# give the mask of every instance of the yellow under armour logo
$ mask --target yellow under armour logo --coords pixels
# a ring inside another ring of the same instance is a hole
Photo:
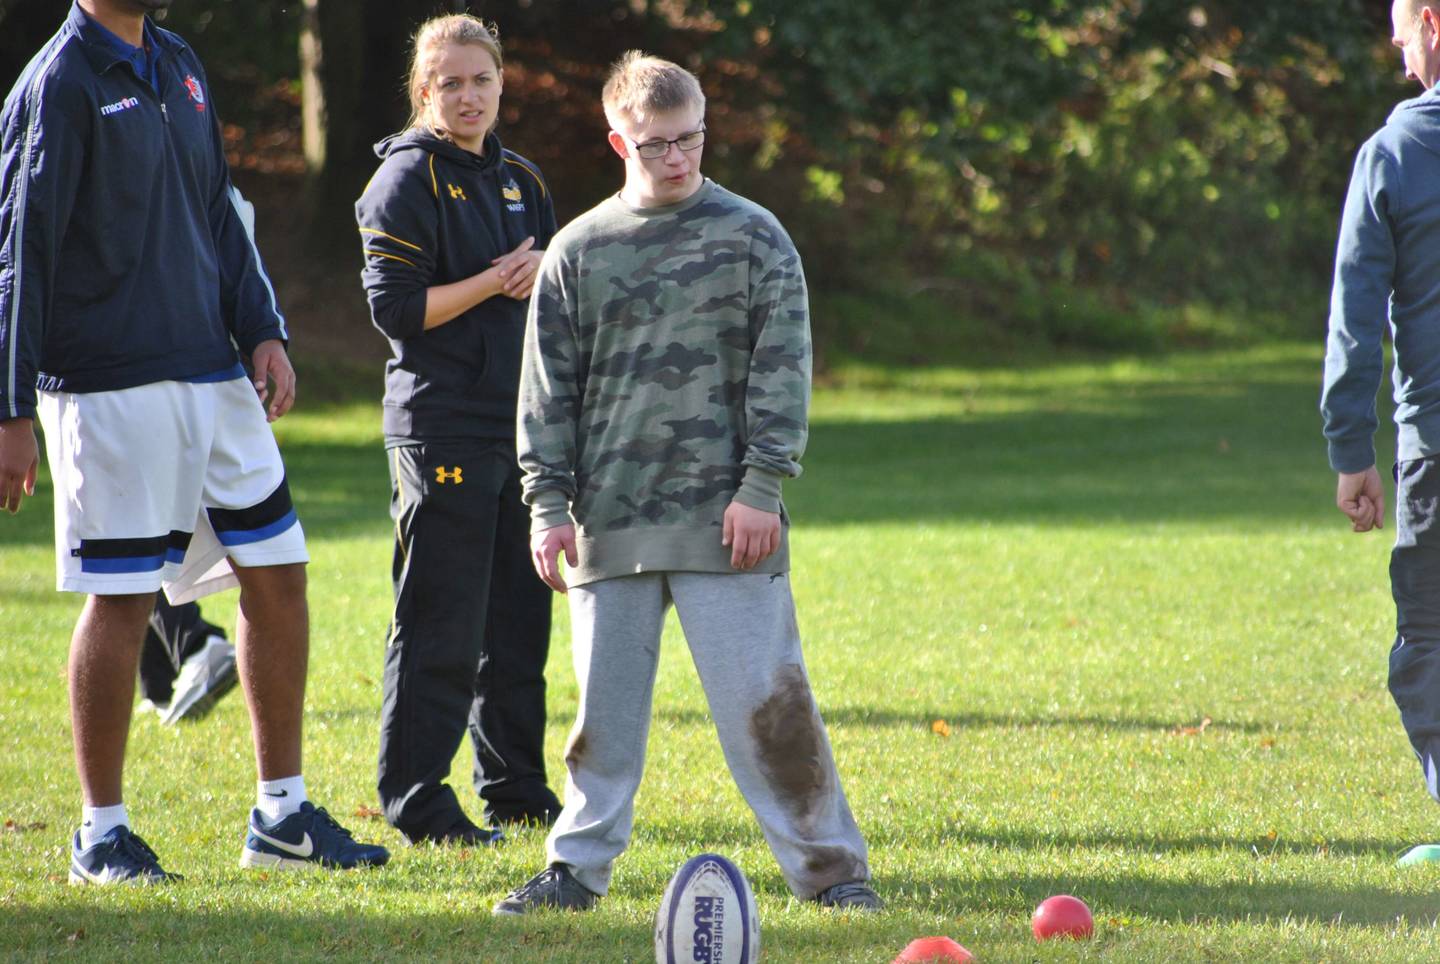
[[[447,471],[445,467],[441,466],[436,468],[436,483],[443,484],[450,482],[457,484],[463,483],[462,471],[462,467],[457,466]]]
[[[447,184],[452,199],[467,200],[466,196],[462,188],[453,184]]]

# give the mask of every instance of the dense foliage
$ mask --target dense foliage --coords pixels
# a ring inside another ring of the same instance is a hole
[[[866,350],[867,316],[903,298],[909,310],[962,320],[965,338],[1015,345],[1041,342],[1109,347],[1317,330],[1323,320],[1335,225],[1354,150],[1408,89],[1389,44],[1388,4],[1333,0],[1280,4],[1235,0],[889,0],[574,0],[560,5],[513,0],[468,4],[500,25],[508,49],[506,119],[520,148],[538,159],[556,186],[563,216],[587,207],[618,175],[604,147],[596,99],[605,64],[629,46],[653,50],[697,69],[711,96],[707,171],[775,208],[798,238],[818,288],[845,294],[832,305],[848,330],[835,343]],[[297,157],[298,121],[298,42],[307,7],[295,1],[177,0],[168,22],[197,43],[217,84],[266,96],[221,92],[228,118]],[[420,19],[459,4],[420,0],[316,0],[326,16],[365,34],[363,48],[332,81],[360,92],[353,144],[330,155],[330,182],[347,185],[374,163],[365,145],[398,124],[406,39]],[[55,20],[54,0],[0,0],[0,58],[11,57],[27,23]]]
[[[950,304],[1060,342],[1123,344],[1217,334],[1206,307],[1243,315],[1245,328],[1312,329],[1321,325],[1337,215],[1354,149],[1407,89],[1396,84],[1398,60],[1388,49],[1388,18],[1357,0],[1302,4],[1157,0],[976,0],[945,4],[901,0],[881,5],[825,0],[796,5],[777,0],[717,0],[704,5],[722,24],[725,55],[749,62],[767,83],[754,106],[774,111],[767,128],[776,148],[755,153],[759,163],[804,164],[806,204],[792,213],[791,222],[821,227],[810,240],[828,249],[831,281],[854,280],[859,264],[863,283],[938,290]]]

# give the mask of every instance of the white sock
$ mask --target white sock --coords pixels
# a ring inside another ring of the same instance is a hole
[[[294,776],[275,780],[261,780],[257,782],[257,809],[272,823],[298,811],[307,798],[303,776],[298,774]]]
[[[128,815],[125,805],[121,804],[105,807],[96,807],[84,806],[82,812],[82,824],[80,830],[80,841],[81,849],[87,849],[93,846],[108,832],[118,826],[129,826]]]

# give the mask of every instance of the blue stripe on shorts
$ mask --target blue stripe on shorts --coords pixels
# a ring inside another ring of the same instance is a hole
[[[81,572],[103,574],[146,573],[160,570],[166,562],[182,563],[191,538],[191,533],[174,530],[164,536],[133,538],[81,540],[79,548],[71,550],[71,555],[81,559]]]
[[[146,557],[96,558],[81,558],[81,571],[85,573],[114,574],[155,572],[162,568],[166,560],[166,556],[150,556]]]
[[[255,543],[266,540],[287,530],[298,522],[296,514],[292,509],[279,519],[269,524],[256,529],[217,531],[216,534],[221,544],[228,547]]]

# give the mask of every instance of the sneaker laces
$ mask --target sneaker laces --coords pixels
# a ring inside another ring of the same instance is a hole
[[[341,825],[322,807],[315,807],[313,811],[323,826],[336,835],[353,841],[353,833]]]
[[[525,899],[536,893],[552,889],[551,884],[557,889],[564,883],[564,877],[558,868],[551,866],[542,871],[512,894],[514,898]]]
[[[132,832],[120,833],[116,848],[125,856],[135,861],[145,867],[160,870],[158,856],[140,836]]]
[[[859,882],[846,882],[827,888],[821,895],[825,901],[833,905],[839,906],[852,899],[858,899],[868,902],[873,902],[877,899],[872,889],[866,884]]]

